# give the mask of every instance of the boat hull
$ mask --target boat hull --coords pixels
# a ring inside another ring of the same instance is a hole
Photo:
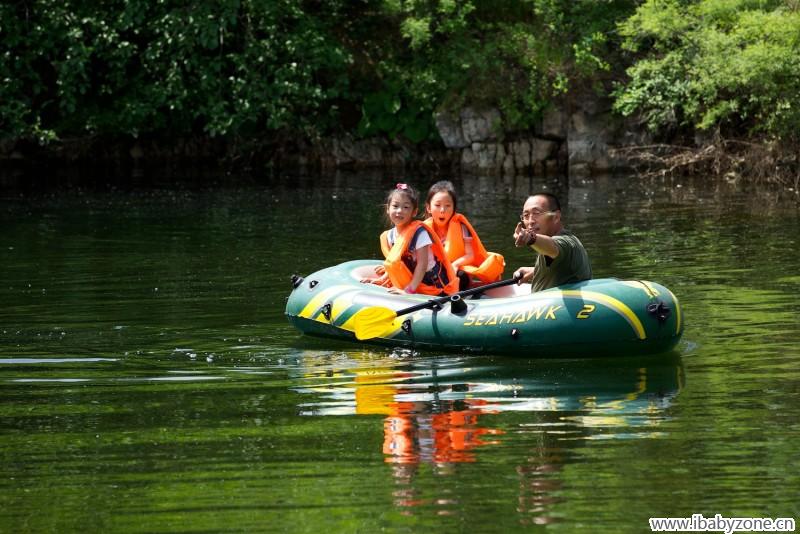
[[[364,308],[378,306],[396,311],[431,299],[423,295],[393,295],[382,287],[358,282],[381,263],[373,260],[357,260],[320,270],[299,281],[287,300],[286,314],[290,322],[304,334],[357,342],[424,350],[503,354],[525,357],[585,357],[660,353],[673,349],[683,333],[682,314],[678,300],[666,287],[652,282],[636,280],[597,279],[525,295],[523,288],[512,286],[489,291],[478,299],[469,298],[463,301],[467,308],[456,313],[449,302],[437,309],[424,309],[387,321],[385,329],[374,338],[362,341],[355,338],[353,315]]]

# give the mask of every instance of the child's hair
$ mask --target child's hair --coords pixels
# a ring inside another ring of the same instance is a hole
[[[444,180],[434,183],[429,189],[426,200],[426,211],[434,195],[441,192],[445,192],[449,194],[453,202],[453,211],[457,212],[457,196],[452,182]]]
[[[391,202],[395,194],[404,195],[412,204],[415,210],[418,209],[419,196],[417,191],[410,185],[403,183],[397,183],[394,189],[390,190],[387,195],[385,201],[385,206],[388,210],[388,207]]]

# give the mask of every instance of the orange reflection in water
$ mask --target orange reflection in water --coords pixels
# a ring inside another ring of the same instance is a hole
[[[498,443],[496,441],[483,439],[482,437],[501,434],[500,430],[481,427],[478,423],[478,416],[486,412],[483,407],[487,403],[481,400],[465,401],[467,408],[435,413],[418,412],[419,403],[407,402],[396,402],[389,405],[392,414],[385,418],[383,451],[386,456],[385,461],[389,463],[410,464],[422,462],[444,463],[465,462],[475,462],[475,454],[471,451],[477,447]]]
[[[459,489],[446,478],[458,472],[464,463],[479,463],[481,447],[508,443],[525,452],[524,456],[505,465],[516,475],[518,489],[514,505],[519,525],[530,528],[558,522],[561,517],[554,512],[565,499],[563,469],[570,461],[569,450],[588,443],[599,435],[614,437],[613,432],[602,431],[621,429],[620,438],[641,435],[651,437],[659,434],[651,430],[664,420],[664,410],[683,385],[681,362],[668,361],[646,368],[637,361],[609,366],[552,367],[541,363],[535,373],[528,369],[492,369],[482,374],[472,367],[461,372],[452,368],[408,365],[402,370],[382,365],[370,366],[372,360],[365,358],[339,372],[326,372],[325,377],[336,377],[336,381],[326,381],[326,392],[336,400],[330,413],[353,413],[341,408],[345,404],[359,414],[382,416],[384,462],[390,467],[394,485],[392,492],[394,504],[403,515],[414,515],[420,512],[447,515],[460,513],[465,503]],[[526,412],[520,423],[513,423],[513,435],[500,441],[502,430],[488,427],[486,422],[498,420],[481,416],[511,411]]]
[[[457,401],[439,401],[435,403],[422,401],[396,401],[399,396],[413,396],[414,390],[402,386],[401,382],[414,376],[388,368],[372,369],[366,372],[357,372],[354,380],[355,386],[356,414],[385,414],[383,452],[386,456],[385,462],[398,464],[475,462],[474,448],[499,443],[484,437],[501,434],[500,430],[479,426],[479,415],[497,412],[488,408],[488,403],[481,399],[466,399]]]

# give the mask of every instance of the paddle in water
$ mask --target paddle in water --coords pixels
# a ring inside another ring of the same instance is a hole
[[[458,300],[468,296],[481,293],[489,289],[515,284],[518,282],[518,278],[512,278],[465,290],[451,295],[439,297],[396,311],[383,307],[377,306],[367,307],[357,312],[353,317],[353,324],[355,336],[359,340],[370,339],[381,335],[388,329],[393,320],[397,317],[420,310],[442,305],[452,300]]]

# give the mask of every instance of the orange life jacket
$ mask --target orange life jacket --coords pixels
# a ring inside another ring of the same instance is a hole
[[[450,263],[465,255],[465,243],[461,224],[466,227],[472,237],[473,260],[469,265],[461,265],[460,269],[468,273],[470,277],[479,279],[483,283],[493,282],[501,278],[505,265],[504,257],[497,253],[487,251],[483,245],[477,233],[469,222],[466,217],[456,212],[448,223],[447,237],[443,247]],[[433,218],[429,218],[425,222],[435,235]]]
[[[397,235],[393,246],[389,248],[388,239],[389,230],[380,235],[381,248],[385,257],[384,266],[386,271],[393,286],[400,289],[407,287],[413,278],[413,273],[402,259],[410,253],[409,247],[418,228],[422,227],[429,233],[432,241],[431,247],[434,256],[445,271],[447,280],[440,278],[434,286],[421,281],[416,289],[417,293],[432,295],[438,295],[443,292],[448,295],[458,292],[458,279],[450,262],[447,258],[440,240],[433,232],[420,221],[411,222],[401,234]]]

